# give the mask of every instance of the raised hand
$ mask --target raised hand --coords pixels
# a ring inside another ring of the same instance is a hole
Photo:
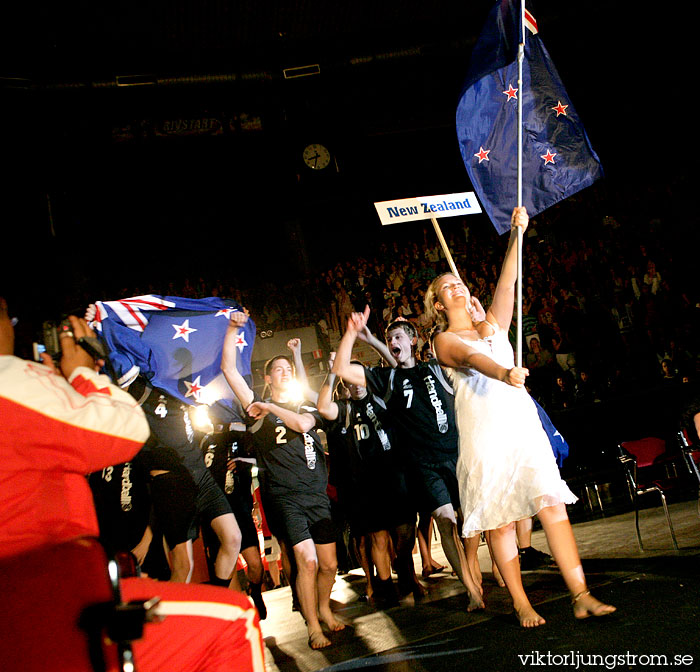
[[[231,313],[229,325],[234,328],[242,328],[247,322],[249,318],[248,312],[245,308],[243,312],[237,311]]]
[[[61,372],[68,379],[76,367],[83,366],[95,369],[99,369],[99,364],[88,352],[78,345],[77,340],[84,337],[95,337],[94,331],[90,328],[85,320],[74,316],[69,316],[69,319],[73,334],[67,333],[59,335],[59,340],[62,352],[60,363]]]
[[[516,206],[513,211],[511,219],[511,228],[521,228],[524,234],[528,226],[529,218],[526,208],[522,206]]]
[[[370,313],[370,308],[368,304],[362,313],[356,312],[352,313],[348,321],[348,331],[354,331],[358,336],[364,332]]]

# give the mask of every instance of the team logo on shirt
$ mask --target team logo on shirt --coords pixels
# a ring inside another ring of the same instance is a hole
[[[305,454],[307,465],[308,470],[314,470],[316,465],[316,453],[314,444],[313,439],[308,433],[304,433],[303,436],[304,440]]]
[[[387,451],[391,449],[390,442],[385,430],[382,428],[381,423],[375,412],[373,405],[368,401],[365,407],[366,415],[373,425],[382,445],[384,451]]]
[[[448,417],[443,408],[442,402],[438,396],[433,375],[429,374],[424,377],[430,401],[435,411],[436,415],[437,426],[440,433],[445,434],[448,430]]]
[[[132,497],[130,492],[133,485],[130,478],[131,470],[131,463],[127,462],[124,466],[122,472],[121,492],[120,499],[121,509],[126,512],[130,511],[132,508]]]

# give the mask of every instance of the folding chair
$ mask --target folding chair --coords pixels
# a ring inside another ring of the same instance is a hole
[[[0,627],[0,657],[3,669],[27,672],[44,672],[49,669],[96,672],[119,670],[123,672],[135,672],[131,641],[142,637],[144,623],[150,616],[151,603],[122,604],[119,587],[119,570],[116,562],[108,558],[100,542],[92,538],[81,538],[53,546],[41,548],[0,560],[0,593],[3,603],[4,621]]]
[[[679,444],[684,462],[690,475],[694,480],[698,488],[698,515],[700,515],[700,447],[691,443],[686,430],[679,430],[677,434]]]
[[[668,509],[666,497],[666,492],[678,484],[678,477],[666,477],[658,478],[659,468],[672,463],[672,458],[666,453],[666,442],[662,439],[654,437],[647,437],[639,440],[624,442],[620,444],[620,461],[625,469],[629,490],[635,506],[635,524],[639,548],[643,551],[643,547],[639,524],[639,508],[638,497],[656,491],[660,496],[675,551],[679,548]],[[645,476],[650,480],[642,480]]]

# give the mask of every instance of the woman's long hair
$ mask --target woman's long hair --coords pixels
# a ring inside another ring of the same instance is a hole
[[[450,275],[455,275],[449,271],[438,276],[432,281],[427,290],[424,299],[424,310],[429,319],[432,326],[431,337],[435,334],[445,330],[448,325],[447,318],[444,311],[438,311],[434,305],[438,299],[439,286],[443,277]]]

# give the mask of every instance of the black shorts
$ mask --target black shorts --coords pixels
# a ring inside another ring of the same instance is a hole
[[[396,471],[390,474],[384,473],[383,478],[369,477],[363,483],[339,489],[340,502],[350,525],[353,535],[358,536],[382,530],[393,530],[400,525],[415,523],[417,514],[416,503],[409,490],[405,473],[401,471]]]
[[[440,507],[451,503],[455,510],[460,509],[459,490],[456,474],[456,458],[438,464],[428,463],[414,464],[412,472],[409,476],[417,490],[419,510],[432,512]]]
[[[198,490],[197,497],[197,512],[201,520],[208,523],[219,516],[232,513],[232,509],[225,495],[214,479],[210,472],[206,467],[203,466],[194,472],[194,479]]]
[[[179,468],[151,477],[150,484],[151,498],[155,520],[158,527],[164,535],[168,546],[172,548],[191,539],[195,539],[197,535],[196,521],[197,513],[197,487],[190,473],[185,468]]]
[[[287,543],[292,547],[297,544],[310,538],[317,544],[327,544],[336,542],[336,530],[331,518],[330,501],[325,493],[301,493],[269,494],[264,497],[263,505],[270,530],[275,537]]]
[[[152,504],[156,522],[163,533],[170,549],[180,544],[198,537],[198,516],[208,522],[221,515],[231,513],[231,509],[223,493],[216,483],[208,470],[204,467],[193,474],[183,466],[152,477],[150,483]]]

